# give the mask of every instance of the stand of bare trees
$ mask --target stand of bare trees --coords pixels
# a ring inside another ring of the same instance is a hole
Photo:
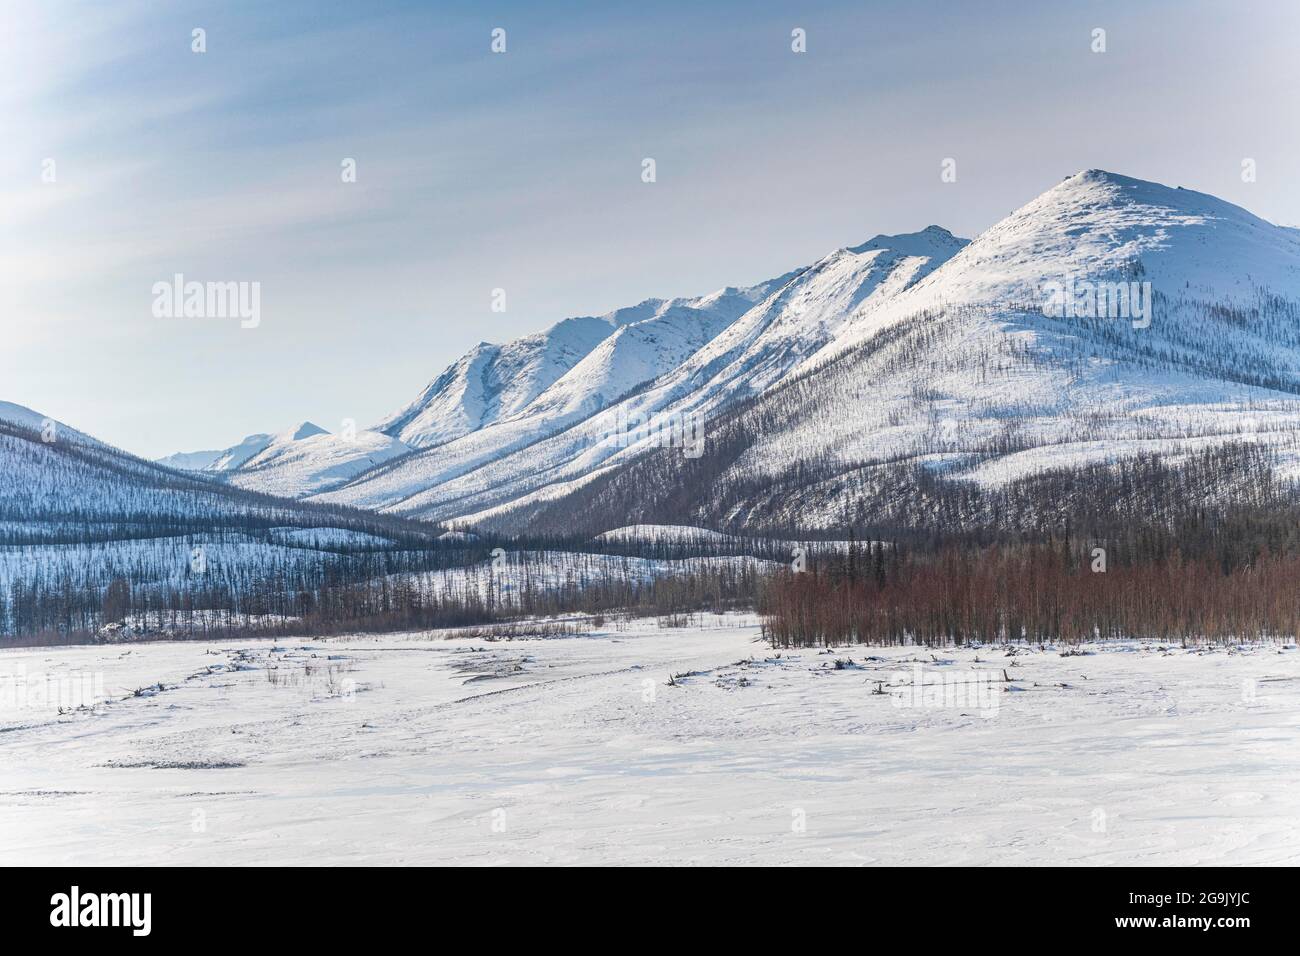
[[[1295,637],[1300,628],[1300,555],[1260,552],[1244,564],[1225,563],[1221,556],[1153,550],[1108,567],[1106,550],[1046,544],[1000,545],[975,548],[946,546],[929,555],[897,556],[878,564],[879,574],[850,566],[815,561],[805,573],[784,572],[768,581],[761,601],[764,635],[774,646],[787,647],[850,643],[943,645],[979,642],[1076,642],[1095,639],[1148,638],[1174,642],[1233,642]]]

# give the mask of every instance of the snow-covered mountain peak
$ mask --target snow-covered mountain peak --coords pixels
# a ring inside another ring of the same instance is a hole
[[[916,232],[892,235],[880,234],[856,246],[848,247],[845,251],[856,254],[860,254],[875,250],[886,250],[905,255],[929,256],[946,253],[951,255],[967,244],[968,240],[958,238],[945,228],[936,225],[932,225]]]
[[[635,460],[662,437],[632,432],[631,422],[715,422],[752,403],[758,437],[736,474],[767,473],[806,458],[852,466],[886,457],[896,461],[946,447],[934,431],[946,419],[977,451],[1088,439],[1123,439],[1138,430],[1164,437],[1183,426],[1175,406],[1237,403],[1244,387],[1300,392],[1300,345],[1290,331],[1300,299],[1300,236],[1212,196],[1091,168],[1068,176],[969,242],[936,225],[838,249],[807,267],[750,288],[730,286],[698,298],[648,299],[602,316],[565,320],[545,332],[470,352],[427,389],[397,429],[383,429],[420,449],[326,491],[322,500],[447,520],[479,521],[529,509]],[[1150,283],[1145,324],[1106,322],[1092,315],[1051,315],[1043,295],[1052,282]],[[1014,442],[1000,434],[1017,422]],[[792,395],[808,407],[791,413]]]
[[[1212,302],[1237,308],[1253,308],[1265,292],[1300,300],[1300,234],[1281,228],[1215,196],[1091,168],[1067,177],[986,230],[936,270],[872,315],[872,321],[849,328],[806,363],[806,368],[821,364],[894,323],[925,312],[938,313],[969,305],[986,311],[1033,312],[1042,307],[1049,284],[1085,281],[1147,281],[1152,294],[1171,304],[1181,301]]]
[[[297,441],[321,434],[329,434],[327,430],[309,421],[305,420],[274,436],[276,442]]]
[[[1181,187],[1172,187],[1100,170],[1086,170],[1066,179],[997,225],[978,240],[990,252],[1010,253],[1009,240],[1021,246],[1021,260],[1030,253],[1052,266],[1066,265],[1098,277],[1108,272],[1139,273],[1166,297],[1181,295],[1243,304],[1252,301],[1261,288],[1281,292],[1297,288],[1300,243],[1293,232],[1276,226],[1238,206],[1214,196]]]
[[[1099,170],[1085,170],[1066,178],[997,223],[921,281],[851,323],[796,371],[807,390],[773,391],[769,405],[755,405],[754,447],[736,464],[736,475],[776,474],[792,460],[839,461],[848,473],[870,463],[911,459],[982,481],[1009,480],[1047,467],[1112,460],[1125,454],[1170,453],[1234,439],[1268,407],[1273,428],[1300,420],[1296,395],[1300,393],[1300,245],[1295,234],[1214,196]],[[835,494],[827,493],[826,516],[840,506]],[[1062,285],[1072,290],[1067,310]]]
[[[660,298],[647,298],[632,306],[620,308],[604,314],[598,317],[616,328],[642,321],[659,314],[674,300],[667,300]]]
[[[1062,182],[1066,184],[1080,184],[1109,182],[1120,183],[1138,183],[1143,181],[1098,168],[1087,168],[1064,178]]]
[[[1109,239],[1109,244],[1139,254],[1168,250],[1174,229],[1193,229],[1187,235],[1204,242],[1207,230],[1214,230],[1213,240],[1220,242],[1233,239],[1224,230],[1241,230],[1244,239],[1253,233],[1265,234],[1271,239],[1292,239],[1280,228],[1231,203],[1214,196],[1180,186],[1174,187],[1097,169],[1088,169],[1068,177],[979,236],[977,244],[998,235],[1037,233],[1042,238],[1059,231],[1059,240],[1071,241]],[[1112,236],[1096,235],[1104,230],[1116,233]]]
[[[416,447],[428,447],[446,442],[522,410],[623,323],[654,314],[657,306],[646,302],[624,311],[628,314],[567,318],[546,329],[497,346],[483,341],[445,369],[416,399],[375,426],[376,430]]]

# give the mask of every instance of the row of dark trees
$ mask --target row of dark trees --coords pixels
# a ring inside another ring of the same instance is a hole
[[[852,643],[941,645],[1016,642],[1072,642],[1140,637],[1175,642],[1232,642],[1295,637],[1300,631],[1300,554],[1262,550],[1243,562],[1225,552],[1184,553],[1170,537],[1149,538],[1138,548],[1063,542],[974,546],[946,545],[935,552],[902,552],[870,569],[843,562],[814,561],[805,573],[783,572],[767,581],[761,600],[764,635],[774,646],[791,647]]]

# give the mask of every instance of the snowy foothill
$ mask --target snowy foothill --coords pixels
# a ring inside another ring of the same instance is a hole
[[[86,864],[469,864],[1284,864],[1300,862],[1299,653],[1292,644],[1188,647],[1137,641],[1075,646],[859,647],[776,652],[762,642],[756,618],[708,615],[676,628],[651,620],[569,620],[466,630],[317,640],[194,642],[0,651],[0,863]],[[58,713],[50,688],[99,687],[103,700]]]

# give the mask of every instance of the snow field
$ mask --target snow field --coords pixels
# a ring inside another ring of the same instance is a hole
[[[100,673],[111,701],[69,714],[0,702],[0,863],[120,864],[425,863],[490,864],[1285,864],[1300,861],[1300,651],[1280,645],[1190,649],[1138,642],[1083,647],[1081,654],[1034,648],[849,648],[776,654],[760,642],[753,618],[709,616],[684,629],[608,622],[588,636],[494,641],[450,632],[318,641],[165,644],[0,651],[0,673]],[[993,713],[938,695],[906,695],[918,667],[927,687],[984,680],[1001,691]]]

